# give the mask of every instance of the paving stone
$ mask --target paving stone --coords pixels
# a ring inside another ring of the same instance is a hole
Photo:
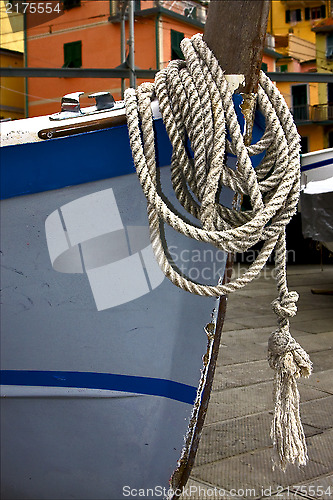
[[[268,337],[276,326],[276,318],[269,303],[276,297],[276,284],[272,276],[272,267],[268,266],[260,278],[242,290],[230,295],[228,299],[227,316],[221,342],[212,394],[191,480],[207,489],[200,492],[204,495],[190,497],[194,499],[208,498],[208,488],[221,487],[225,495],[229,492],[229,496],[212,496],[210,498],[278,498],[298,500],[315,497],[302,494],[318,487],[332,486],[333,466],[332,416],[333,412],[333,372],[331,361],[333,345],[333,301],[331,296],[311,294],[311,288],[326,288],[333,285],[333,266],[326,266],[323,274],[318,266],[288,266],[289,290],[296,289],[300,294],[297,316],[291,321],[291,330],[297,341],[309,352],[314,364],[314,374],[308,379],[300,379],[298,384],[301,398],[301,414],[308,445],[310,460],[308,466],[301,470],[291,466],[286,473],[271,469],[271,443],[269,432],[273,409],[272,390],[272,371],[266,362]],[[303,493],[297,489],[297,485],[304,485]],[[236,268],[236,273],[242,269],[243,265]],[[316,498],[327,498],[321,495]]]
[[[272,392],[273,386],[271,381],[256,384],[249,386],[237,387],[221,391],[213,391],[211,395],[205,422],[205,424],[209,424],[226,420],[273,410],[273,405]],[[326,393],[317,390],[309,386],[299,386],[301,402],[322,398],[328,395]],[[312,422],[308,422],[310,426]]]
[[[313,374],[307,379],[302,378],[299,382],[300,385],[305,385],[310,386],[328,393],[333,394],[333,369],[320,372],[317,372]]]
[[[200,465],[209,463],[250,451],[260,448],[271,446],[270,430],[272,415],[267,412],[263,413],[204,426],[194,465]]]
[[[253,489],[259,499],[264,495],[259,493],[264,489],[272,488],[272,494],[276,493],[281,489],[293,484],[297,484],[317,478],[322,475],[326,475],[331,472],[330,466],[310,460],[308,464],[305,468],[300,469],[295,466],[289,466],[285,473],[278,469],[272,470],[272,448],[247,453],[209,464],[194,467],[192,471],[192,478],[199,480],[204,479],[210,483],[230,491],[233,489]]]
[[[272,413],[265,412],[258,414],[208,425],[204,426],[195,461],[195,466],[209,463],[251,451],[271,446],[270,430],[272,419]],[[312,426],[304,425],[304,431],[307,438],[311,436],[322,432],[322,430]]]
[[[238,363],[243,363],[258,360],[264,360],[267,356],[267,343],[251,342],[243,339],[240,333],[238,340],[230,338],[223,337],[219,350],[218,360],[217,361],[218,365],[228,365]],[[236,334],[236,339],[237,337],[237,332],[234,331],[231,333]],[[227,334],[231,332],[226,332]]]
[[[326,430],[322,433],[312,437],[307,440],[308,450],[308,454],[311,460],[328,467],[328,472],[333,474],[333,429],[329,429],[331,430]]]
[[[333,396],[329,396],[313,401],[308,401],[301,404],[301,411],[302,423],[310,425],[322,429],[328,429],[333,427]]]
[[[330,332],[333,330],[333,325],[332,318],[323,318],[323,319],[300,321],[295,321],[294,319],[292,323],[295,329],[311,333],[315,333]]]
[[[244,327],[243,326],[237,323],[231,321],[226,320],[223,326],[223,333],[227,332],[228,331],[240,330]]]
[[[235,318],[233,318],[233,322],[239,323],[245,327],[251,328],[255,328],[268,327],[275,328],[277,324],[276,317],[272,312],[270,315],[264,315],[240,318],[239,319]]]
[[[331,473],[330,475],[321,477],[316,480],[312,480],[307,482],[305,482],[300,485],[294,485],[290,487],[290,491],[297,491],[301,493],[303,492],[310,498],[320,498],[324,500],[333,499],[333,476]]]
[[[192,479],[189,479],[186,485],[183,489],[183,494],[179,498],[182,500],[190,500],[223,499],[235,499],[237,500],[243,497],[236,496],[232,496],[226,491],[213,485],[206,484]]]
[[[233,387],[245,386],[264,381],[272,380],[273,376],[273,371],[269,366],[267,360],[256,361],[248,362],[224,366],[225,365],[217,365],[214,378],[213,386],[213,390],[221,390]],[[223,355],[222,360],[223,362]]]
[[[332,322],[332,326],[333,324],[333,307],[328,307],[324,308],[322,307],[318,307],[318,309],[312,309],[310,310],[305,308],[304,310],[299,307],[298,308],[298,313],[296,317],[296,318],[300,318],[303,320],[309,320],[311,321],[315,319],[330,318],[331,318]]]
[[[305,348],[310,354],[311,360],[313,364],[313,374],[327,370],[329,370],[332,366],[333,347],[329,353],[328,350],[324,350],[317,352],[313,352],[309,349]],[[320,341],[318,347],[322,347],[322,343]],[[333,389],[333,376],[332,378],[332,391]],[[333,336],[332,334],[332,338],[333,340]]]
[[[324,351],[328,351],[332,350],[333,346],[333,332],[320,333],[316,334],[315,333],[309,334],[304,334],[292,328],[292,334],[296,340],[300,343],[305,350],[310,353],[315,352]],[[331,360],[332,351],[326,353],[327,360]],[[322,355],[325,356],[325,354]]]

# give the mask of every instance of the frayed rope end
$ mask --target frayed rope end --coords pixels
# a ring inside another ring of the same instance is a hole
[[[275,456],[273,459],[274,466],[279,466],[281,470],[285,471],[288,464],[295,464],[299,466],[306,465],[308,459],[306,442],[299,411],[299,393],[296,380],[301,376],[307,377],[311,374],[312,368],[312,364],[308,355],[289,333],[289,328],[281,328],[270,335],[268,346],[268,360],[271,367],[275,370],[274,389],[274,416],[271,428],[271,437],[273,441]]]

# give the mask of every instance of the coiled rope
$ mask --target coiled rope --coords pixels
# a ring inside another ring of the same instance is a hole
[[[156,75],[154,83],[144,83],[137,90],[129,89],[124,93],[130,142],[137,174],[146,198],[151,242],[157,262],[164,273],[176,286],[192,293],[208,296],[220,296],[242,288],[257,276],[274,249],[278,297],[272,305],[278,321],[278,330],[270,336],[268,356],[270,366],[276,370],[274,387],[275,411],[271,432],[277,456],[276,462],[284,470],[289,462],[305,466],[307,459],[306,443],[299,413],[299,395],[295,379],[301,376],[310,376],[311,362],[307,354],[292,337],[289,331],[289,318],[296,315],[298,294],[287,290],[285,228],[296,210],[299,194],[300,163],[299,158],[299,136],[292,117],[282,96],[265,74],[261,72],[257,96],[257,106],[266,119],[266,131],[256,144],[245,146],[228,83],[218,62],[199,34],[180,42],[186,61],[173,61]],[[244,274],[229,283],[205,285],[192,280],[181,272],[170,258],[163,236],[164,222],[183,235],[210,244],[226,252],[243,252],[262,241],[262,247],[256,259]],[[198,220],[198,225],[192,224],[172,207],[159,193],[155,154],[155,146],[151,103],[156,95],[163,120],[173,148],[171,167],[171,180],[177,198],[186,211]],[[222,185],[250,198],[251,210],[243,211],[228,209],[218,202],[219,190]],[[238,157],[236,171],[226,165],[226,151]],[[265,151],[264,159],[255,170],[252,165],[251,156]],[[190,141],[193,157],[188,152],[186,147],[187,137]],[[228,131],[231,141],[226,137]]]

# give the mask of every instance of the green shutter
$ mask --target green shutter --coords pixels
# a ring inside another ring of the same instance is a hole
[[[262,62],[261,66],[261,70],[265,72],[267,72],[268,68],[268,67],[267,63]]]
[[[77,41],[75,42],[65,43],[64,46],[64,63],[63,67],[76,68],[78,68],[82,66],[82,41]]]
[[[177,59],[184,59],[184,56],[180,48],[180,43],[183,39],[185,34],[174,30],[171,30],[171,58],[172,60]]]
[[[321,5],[320,7],[321,13],[321,18],[325,18],[326,16],[326,7],[325,5]]]
[[[305,9],[305,20],[310,20],[310,9],[311,8],[307,7]]]
[[[286,23],[290,23],[290,10],[286,10],[285,13],[285,21]]]
[[[81,0],[63,0],[63,6],[64,10],[68,10],[81,5]]]
[[[296,21],[300,21],[302,20],[301,15],[301,9],[296,9]]]

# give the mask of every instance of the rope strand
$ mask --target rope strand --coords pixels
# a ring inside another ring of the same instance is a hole
[[[289,333],[289,318],[296,314],[298,293],[288,291],[286,273],[285,227],[297,209],[300,181],[299,136],[288,107],[275,85],[261,71],[257,96],[257,106],[266,119],[266,131],[256,144],[246,147],[237,117],[228,83],[218,62],[199,34],[180,42],[186,61],[173,61],[156,75],[154,84],[145,82],[137,90],[129,89],[125,92],[125,98],[129,135],[136,171],[146,198],[151,242],[156,259],[164,274],[177,286],[191,293],[208,296],[221,296],[242,288],[257,276],[274,249],[278,295],[272,306],[278,320],[278,329],[269,339],[269,363],[276,371],[274,390],[275,413],[271,432],[279,466],[284,470],[288,462],[305,465],[307,458],[306,445],[299,415],[299,396],[295,378],[311,374],[311,360]],[[201,284],[184,275],[170,259],[164,239],[163,224],[167,224],[180,233],[196,240],[208,243],[226,252],[243,252],[262,241],[262,247],[255,261],[241,276],[226,284]],[[163,120],[172,145],[171,175],[172,185],[178,200],[187,212],[197,219],[198,224],[192,224],[182,215],[178,213],[160,196],[157,182],[153,120],[151,104],[156,95]],[[222,185],[250,198],[251,210],[239,212],[224,207],[218,200],[218,194]],[[232,152],[237,157],[236,170],[231,169],[226,163],[226,151]],[[264,159],[255,170],[252,165],[251,155],[265,152]],[[190,141],[193,154],[193,159],[186,149],[187,136]]]

